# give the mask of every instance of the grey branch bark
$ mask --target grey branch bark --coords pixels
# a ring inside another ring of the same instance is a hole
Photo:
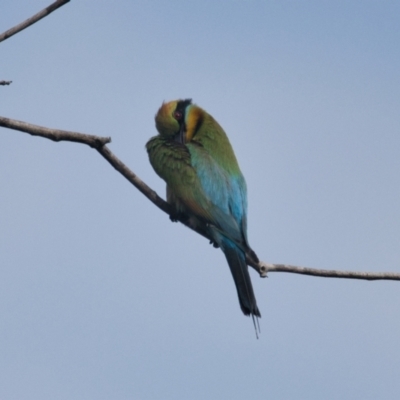
[[[70,1],[71,0],[58,0],[53,3],[44,9],[28,19],[21,23],[9,29],[0,35],[0,42],[7,39],[17,33],[35,23],[57,9]]]
[[[331,278],[345,278],[350,279],[373,280],[400,280],[400,273],[383,272],[383,273],[358,272],[350,271],[328,270],[316,269],[304,267],[299,267],[290,265],[280,264],[270,264],[262,263],[260,275],[263,275],[265,266],[265,273],[270,272],[283,272],[294,273],[298,274]]]
[[[7,128],[24,132],[34,136],[40,136],[57,142],[60,141],[68,141],[82,143],[94,148],[97,148],[111,142],[111,137],[102,137],[74,132],[52,129],[31,124],[16,120],[0,117],[0,126]]]
[[[169,204],[164,200],[132,171],[117,157],[113,154],[106,144],[111,142],[111,138],[53,129],[43,127],[2,117],[0,117],[0,126],[7,128],[24,132],[36,136],[40,136],[55,141],[70,141],[85,144],[95,149],[119,172],[155,205],[164,212],[171,216],[172,210]],[[373,280],[400,280],[400,273],[387,272],[383,273],[377,273],[346,271],[328,270],[316,269],[280,264],[271,264],[260,261],[259,263],[254,262],[250,254],[246,254],[247,261],[248,265],[252,267],[259,273],[261,277],[266,277],[268,272],[285,272],[322,277]],[[210,240],[206,233],[191,225],[189,221],[179,220],[183,224]]]

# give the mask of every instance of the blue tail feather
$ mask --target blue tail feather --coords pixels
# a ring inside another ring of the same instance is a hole
[[[245,315],[251,315],[257,317],[261,317],[257,304],[252,285],[248,268],[246,261],[244,252],[232,242],[228,239],[224,239],[221,244],[222,249],[224,253],[230,268],[236,287],[238,295],[240,306]]]

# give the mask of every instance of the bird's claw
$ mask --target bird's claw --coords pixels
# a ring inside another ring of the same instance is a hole
[[[178,220],[177,215],[170,215],[169,218],[171,221],[172,222],[178,222]]]
[[[219,248],[219,246],[215,241],[211,240],[210,241],[209,243],[215,248]]]

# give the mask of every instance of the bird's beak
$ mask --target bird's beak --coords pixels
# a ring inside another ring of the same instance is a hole
[[[178,141],[182,144],[185,144],[185,124],[186,123],[182,122],[179,133]]]

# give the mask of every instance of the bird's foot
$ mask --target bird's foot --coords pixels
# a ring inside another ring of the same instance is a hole
[[[214,241],[212,240],[211,239],[209,243],[215,248],[219,248],[220,246]]]
[[[178,220],[177,215],[174,214],[173,216],[172,213],[169,217],[169,218],[171,221],[172,222],[178,222]]]
[[[177,212],[175,213],[171,213],[169,217],[172,222],[184,221],[182,222],[184,222],[188,220],[189,218],[185,213],[181,213]]]

